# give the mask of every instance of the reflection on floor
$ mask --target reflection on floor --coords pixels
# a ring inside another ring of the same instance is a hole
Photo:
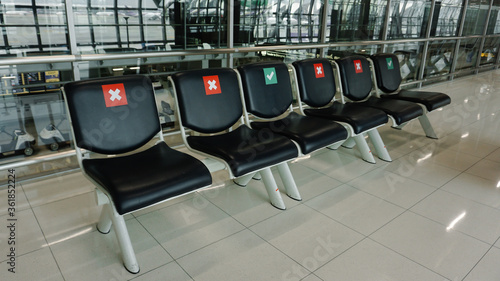
[[[0,227],[0,280],[308,280],[498,280],[500,273],[500,119],[500,70],[426,88],[446,92],[452,96],[453,103],[443,110],[431,113],[430,117],[440,140],[426,139],[418,122],[412,122],[400,132],[385,125],[380,131],[394,161],[390,163],[379,161],[373,165],[361,160],[356,149],[323,150],[290,165],[303,198],[300,203],[283,195],[288,209],[281,212],[270,205],[261,182],[253,180],[245,189],[232,185],[223,172],[215,173],[213,188],[186,196],[127,216],[127,224],[141,268],[139,275],[131,275],[122,266],[114,234],[102,235],[95,228],[100,209],[95,203],[92,185],[78,173],[17,183],[16,274],[8,272],[8,228]],[[7,193],[4,189],[0,194],[0,225],[7,225]]]

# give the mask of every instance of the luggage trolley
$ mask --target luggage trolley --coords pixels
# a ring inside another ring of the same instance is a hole
[[[69,123],[66,117],[66,113],[64,109],[63,102],[59,100],[51,101],[47,101],[31,104],[31,109],[36,129],[38,133],[38,145],[46,145],[50,150],[54,151],[58,150],[61,145],[69,144],[70,138],[69,127]]]
[[[26,131],[26,127],[24,111],[24,107],[18,97],[9,97],[3,96],[3,101],[0,105],[0,156],[10,156],[8,155],[23,153],[27,156],[33,155],[34,151],[35,137]]]

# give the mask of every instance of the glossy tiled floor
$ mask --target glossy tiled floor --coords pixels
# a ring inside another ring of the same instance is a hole
[[[427,88],[452,95],[453,104],[429,115],[440,138],[436,140],[425,138],[418,122],[411,123],[400,132],[386,126],[380,130],[394,161],[390,163],[379,161],[374,165],[362,162],[356,150],[321,151],[290,165],[304,200],[299,203],[283,195],[288,210],[281,212],[270,205],[261,182],[253,181],[245,188],[237,187],[227,180],[223,171],[214,174],[214,185],[210,189],[179,198],[161,205],[126,216],[128,226],[141,268],[140,274],[130,275],[122,266],[114,232],[104,235],[97,232],[95,226],[100,210],[95,204],[92,185],[77,173],[42,180],[18,183],[17,204],[17,274],[8,273],[6,261],[8,251],[6,227],[0,227],[0,280],[218,280],[441,280],[500,280],[500,110],[500,70]],[[0,201],[0,225],[7,224],[7,199]],[[6,191],[2,190],[0,198],[6,198]]]

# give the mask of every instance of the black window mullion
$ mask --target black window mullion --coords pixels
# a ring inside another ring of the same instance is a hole
[[[140,37],[141,42],[145,42],[144,27],[144,23],[142,9],[142,0],[137,0],[138,2],[138,13],[140,28]]]
[[[4,12],[6,11],[2,11],[0,14],[0,22],[2,25],[2,29],[4,44],[6,50],[9,50],[10,48],[10,47],[7,34],[7,30],[5,25]],[[2,10],[4,6],[2,4]]]
[[[33,13],[35,25],[37,40],[38,44],[38,48],[40,51],[44,51],[43,50],[40,27],[38,17],[37,9],[36,4],[36,0],[32,0],[32,6],[31,6]]]
[[[94,51],[96,47],[96,43],[95,36],[94,27],[92,15],[92,7],[91,0],[87,0],[87,11],[88,21],[89,25],[88,26],[90,33],[90,37],[92,46],[94,49]]]
[[[120,29],[118,11],[118,0],[114,0],[114,6],[113,6],[115,21],[115,26],[117,38],[118,47],[122,48],[122,43]]]

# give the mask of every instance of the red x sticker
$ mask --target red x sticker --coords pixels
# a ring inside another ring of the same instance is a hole
[[[128,104],[125,90],[123,82],[118,84],[116,84],[102,85],[102,88],[104,96],[106,107],[112,107],[126,105]]]
[[[315,76],[317,78],[321,78],[325,77],[324,72],[323,64],[321,63],[316,64],[312,65],[314,66]]]
[[[220,94],[221,93],[221,89],[218,75],[215,75],[211,76],[203,76],[204,83],[206,95]]]
[[[363,72],[361,60],[354,60],[353,63],[354,61],[355,72],[357,73],[361,73]]]

